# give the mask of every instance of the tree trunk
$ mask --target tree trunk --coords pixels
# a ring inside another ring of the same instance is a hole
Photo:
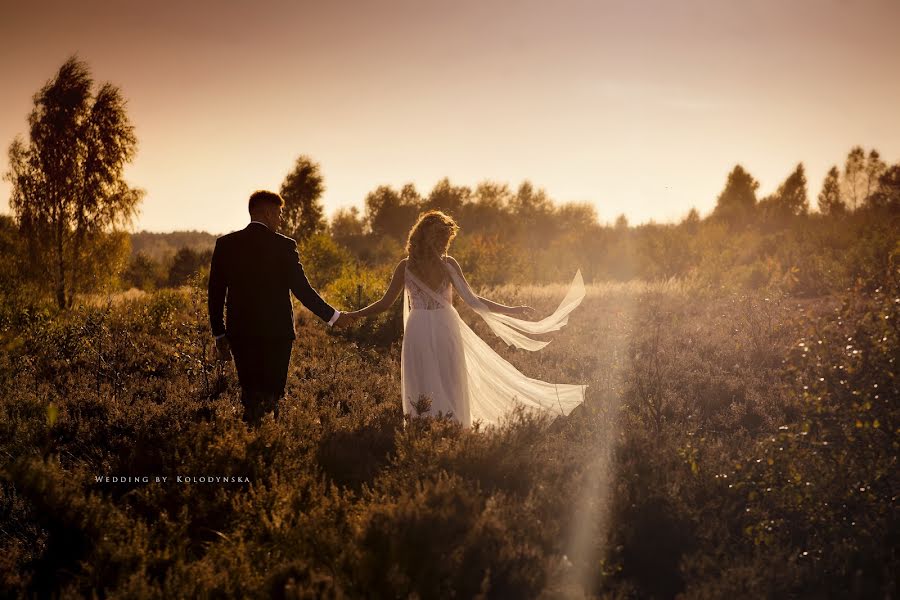
[[[63,246],[63,221],[61,214],[57,214],[56,241],[57,277],[56,286],[56,297],[58,306],[61,310],[67,308],[67,301],[65,285],[65,266]]]
[[[73,304],[75,294],[77,293],[78,287],[79,261],[82,242],[83,229],[79,226],[79,230],[75,232],[74,236],[72,262],[71,269],[71,292],[68,299],[68,308]]]

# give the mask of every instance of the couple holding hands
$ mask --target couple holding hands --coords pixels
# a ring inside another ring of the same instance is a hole
[[[259,190],[251,195],[248,204],[251,221],[246,228],[218,238],[211,260],[208,290],[209,319],[220,360],[234,360],[242,391],[243,419],[255,426],[268,411],[278,415],[278,404],[283,396],[295,333],[291,294],[329,326],[344,327],[357,320],[386,310],[404,294],[404,329],[401,360],[401,398],[404,414],[413,413],[413,406],[423,395],[431,401],[429,414],[450,416],[467,428],[480,421],[484,426],[497,425],[517,403],[531,409],[565,415],[583,402],[585,385],[549,383],[526,377],[485,343],[461,318],[453,306],[453,290],[485,321],[493,332],[511,346],[535,352],[550,342],[534,340],[524,334],[539,334],[560,329],[585,296],[585,287],[579,270],[562,302],[553,314],[537,322],[520,318],[534,312],[527,306],[507,306],[477,295],[469,286],[459,264],[447,252],[459,228],[451,216],[437,210],[422,213],[409,233],[405,257],[397,265],[383,298],[362,309],[344,313],[330,306],[311,286],[305,274],[294,239],[278,234],[284,200],[276,193]]]

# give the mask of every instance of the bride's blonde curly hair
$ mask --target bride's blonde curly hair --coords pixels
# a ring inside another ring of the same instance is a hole
[[[447,278],[442,259],[446,254],[450,244],[459,230],[459,226],[452,217],[439,210],[430,210],[421,214],[409,233],[406,249],[408,256],[408,264],[415,274],[431,286],[436,288],[443,284]]]

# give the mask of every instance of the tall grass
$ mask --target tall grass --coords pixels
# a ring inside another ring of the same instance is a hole
[[[897,391],[896,372],[900,287],[892,270],[876,285],[803,301],[772,289],[748,294],[681,280],[590,285],[583,305],[541,353],[508,350],[465,308],[460,313],[501,353],[531,377],[589,385],[585,406],[563,420],[514,412],[502,428],[464,430],[448,419],[403,418],[399,401],[399,335],[395,314],[376,326],[340,333],[302,316],[281,417],[250,430],[240,419],[239,391],[232,367],[213,362],[203,294],[198,288],[87,302],[69,314],[19,303],[0,307],[0,457],[0,585],[10,596],[197,597],[611,597],[884,597],[896,594]],[[484,291],[491,297],[551,311],[566,289],[507,286]],[[172,483],[177,475],[247,477],[250,483]],[[149,483],[97,483],[97,476],[151,476]]]

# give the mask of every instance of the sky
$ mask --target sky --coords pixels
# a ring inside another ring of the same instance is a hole
[[[442,178],[473,187],[486,179],[515,186],[527,179],[558,202],[592,202],[602,223],[625,214],[631,224],[679,221],[693,207],[708,215],[734,164],[741,164],[760,181],[759,197],[773,192],[801,160],[805,164],[812,206],[828,168],[842,163],[852,145],[877,149],[888,163],[900,162],[900,50],[900,0],[607,0],[579,1],[483,0],[316,2],[158,1],[0,2],[0,171],[8,171],[6,149],[16,135],[25,135],[33,96],[73,53],[88,63],[96,83],[111,82],[122,89],[139,142],[137,157],[125,172],[128,182],[147,191],[134,230],[166,231],[195,229],[224,234],[247,224],[246,198],[256,189],[277,189],[299,154],[319,162],[327,186],[323,199],[328,216],[341,207],[363,207],[366,194],[380,185],[414,184],[424,195]],[[0,182],[0,212],[9,213],[10,184]]]

